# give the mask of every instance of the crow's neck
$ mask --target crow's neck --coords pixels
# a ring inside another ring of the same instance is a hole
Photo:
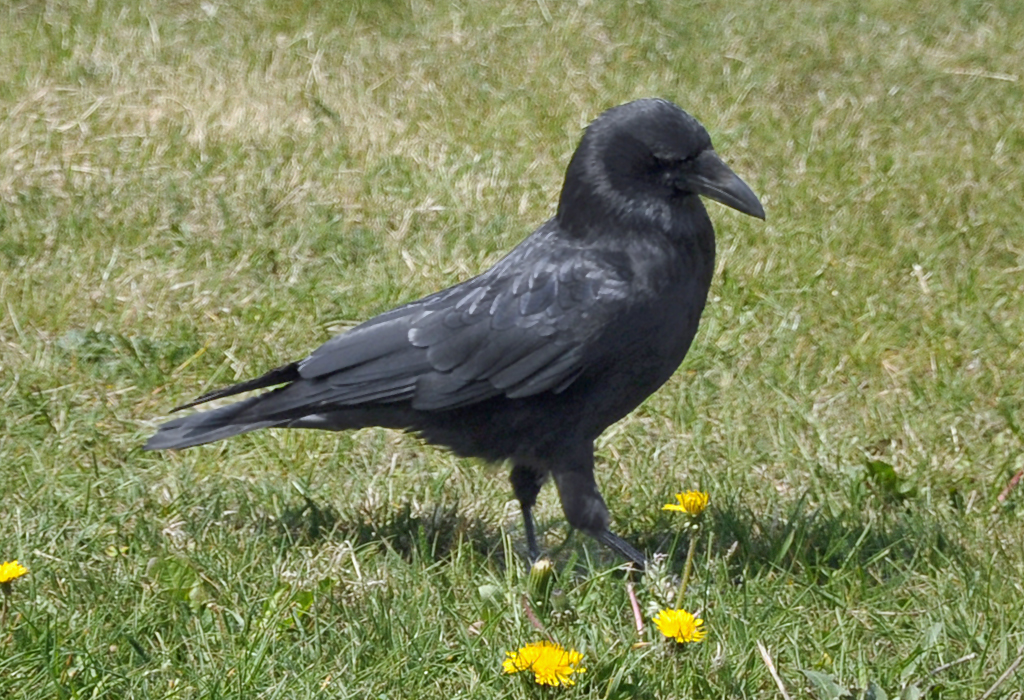
[[[607,244],[617,240],[623,243],[631,239],[660,239],[672,246],[689,243],[713,247],[713,229],[700,197],[695,195],[671,194],[646,192],[639,188],[623,190],[605,183],[567,178],[559,203],[556,219],[563,234],[584,243],[600,240]]]

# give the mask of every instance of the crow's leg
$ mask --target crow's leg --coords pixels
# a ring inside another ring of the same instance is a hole
[[[552,472],[557,486],[565,515],[570,525],[582,531],[631,561],[643,571],[646,563],[646,556],[616,534],[609,530],[609,513],[595,482],[593,472],[593,457],[591,453],[577,458],[563,470]]]
[[[537,471],[531,467],[517,462],[513,466],[510,476],[510,480],[515,495],[520,503],[523,517],[525,534],[531,563],[535,562],[539,557],[540,551],[537,543],[532,510],[541,487],[546,478],[545,474]]]

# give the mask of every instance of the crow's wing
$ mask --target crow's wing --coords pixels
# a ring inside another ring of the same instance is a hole
[[[561,392],[581,373],[589,345],[602,331],[609,319],[625,309],[629,289],[620,266],[606,259],[576,251],[559,261],[546,256],[528,266],[500,264],[480,277],[386,313],[328,341],[297,366],[305,391],[288,392],[297,403],[322,407],[410,401],[414,409],[443,410],[475,403],[497,395],[518,399],[547,391]]]

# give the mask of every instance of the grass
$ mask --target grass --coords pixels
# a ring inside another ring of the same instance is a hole
[[[998,496],[1024,464],[1024,246],[1019,235],[1024,143],[1024,6],[1006,1],[944,5],[904,2],[555,3],[543,0],[451,4],[411,1],[196,3],[51,3],[23,0],[0,6],[0,561],[18,558],[31,572],[11,585],[0,633],[0,698],[534,697],[555,694],[500,671],[505,652],[541,638],[519,602],[527,584],[518,514],[502,469],[469,463],[392,433],[261,433],[177,454],[143,453],[139,447],[167,409],[208,389],[300,357],[342,327],[481,271],[552,213],[564,168],[585,124],[608,106],[649,94],[672,98],[704,122],[726,160],[763,196],[767,225],[709,204],[719,235],[719,268],[698,341],[671,382],[599,441],[599,478],[619,530],[632,541],[669,557],[636,587],[647,614],[670,602],[686,548],[679,519],[658,509],[678,490],[701,487],[712,494],[686,605],[707,620],[707,641],[674,650],[651,627],[637,635],[617,560],[566,531],[554,492],[544,491],[538,511],[563,592],[536,612],[558,642],[582,651],[587,671],[566,697],[779,697],[759,642],[793,698],[1019,698],[1024,670],[998,683],[1024,650],[1024,490]]]

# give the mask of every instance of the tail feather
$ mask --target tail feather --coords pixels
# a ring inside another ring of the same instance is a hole
[[[376,426],[407,430],[416,425],[414,411],[400,402],[389,401],[382,404],[332,405],[324,396],[330,393],[331,386],[320,380],[305,380],[299,375],[297,362],[273,370],[255,379],[211,392],[174,410],[179,410],[217,399],[253,390],[276,386],[277,388],[221,407],[175,418],[159,426],[157,431],[142,447],[146,450],[181,449],[209,443],[261,429],[274,427],[319,429],[337,431]]]
[[[146,450],[181,449],[212,442],[263,428],[287,425],[292,419],[279,416],[260,418],[256,416],[246,417],[242,415],[263,401],[270,394],[264,394],[216,409],[193,414],[172,420],[160,426],[157,432],[142,447]]]
[[[294,362],[274,369],[254,379],[209,392],[192,401],[174,408],[171,412],[175,412],[214,400],[255,390],[293,382],[300,379],[299,362]]]

